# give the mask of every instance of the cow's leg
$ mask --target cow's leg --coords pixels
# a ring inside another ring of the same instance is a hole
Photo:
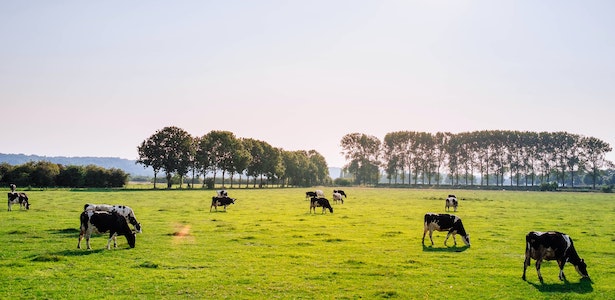
[[[85,233],[86,232],[81,231],[79,237],[77,248],[80,249],[81,249],[81,246],[80,245]]]
[[[565,275],[563,270],[566,262],[565,260],[559,260],[557,261],[560,269],[559,275],[559,279],[562,281],[566,281]]]
[[[451,234],[450,230],[447,234],[446,239],[445,237],[444,245],[447,246],[447,241],[449,238]],[[454,236],[453,237],[454,239]]]
[[[92,249],[91,248],[90,243],[90,237],[91,235],[87,233],[86,233],[85,237],[86,241],[86,245],[88,250]]]
[[[541,263],[542,259],[538,259],[537,261],[536,259],[536,268],[539,279],[542,284],[543,282],[543,278],[541,274],[540,267],[541,267]]]
[[[11,207],[12,205],[9,199],[8,204],[8,211],[12,211],[12,208]]]
[[[111,240],[113,240],[113,246],[117,248],[117,244],[115,240],[115,236],[116,234],[114,231],[113,233],[109,233],[109,239],[107,241],[107,250],[111,250]]]
[[[429,236],[431,243],[432,247],[434,244],[432,236],[433,230],[431,229],[429,229]]]
[[[526,270],[530,265],[530,256],[528,252],[526,250],[526,254],[525,256],[523,272],[522,279],[525,280],[526,280]]]
[[[424,241],[426,233],[428,230],[427,228],[424,228],[424,231],[422,239],[422,244],[424,247]]]

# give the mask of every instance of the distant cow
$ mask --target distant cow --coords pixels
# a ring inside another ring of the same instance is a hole
[[[141,225],[137,220],[134,213],[133,209],[127,206],[121,205],[96,204],[91,204],[89,203],[84,205],[84,212],[89,210],[94,211],[99,211],[116,212],[121,215],[125,217],[128,223],[132,224],[137,232],[140,233],[142,232]]]
[[[326,209],[329,209],[330,212],[333,213],[333,209],[329,201],[325,198],[311,198],[310,209],[310,213],[312,213],[312,209],[313,209],[315,214],[316,207],[322,207],[322,214],[326,213]]]
[[[453,207],[455,212],[457,211],[458,203],[458,201],[455,195],[449,195],[447,199],[446,200],[445,207],[445,211],[450,211],[450,207]]]
[[[20,210],[24,207],[27,211],[30,207],[29,199],[25,193],[9,192],[8,195],[8,211],[12,211],[12,205],[15,204],[19,204],[20,206]]]
[[[343,205],[344,201],[341,193],[335,192],[333,194],[333,199],[336,204],[339,200]]]
[[[306,194],[306,198],[313,198],[317,197],[316,192],[310,191],[309,191],[304,194]]]
[[[342,195],[343,197],[347,198],[347,197],[346,193],[342,190],[334,190],[333,193],[338,193]]]
[[[583,259],[580,258],[575,249],[572,239],[568,235],[558,232],[553,231],[547,232],[537,232],[531,231],[526,236],[526,245],[524,267],[522,279],[526,281],[526,270],[529,265],[531,259],[536,259],[536,268],[539,280],[543,284],[543,278],[540,271],[540,267],[543,260],[556,260],[560,268],[559,277],[560,280],[566,280],[563,270],[566,262],[570,262],[575,268],[578,273],[584,278],[589,278],[587,270],[587,266]]]
[[[90,240],[92,233],[102,234],[103,233],[109,232],[109,237],[106,249],[110,249],[110,244],[113,239],[114,248],[117,248],[117,235],[124,235],[126,238],[128,243],[131,248],[135,248],[135,234],[129,227],[125,217],[116,212],[87,210],[81,213],[80,218],[80,232],[78,246],[79,250],[81,247],[81,241],[85,235],[87,249],[91,249]]]
[[[315,190],[314,192],[316,193],[316,197],[324,198],[324,192],[321,190]]]
[[[228,197],[218,197],[214,196],[213,198],[212,196],[212,202],[210,208],[210,213],[212,208],[215,208],[216,212],[218,206],[222,206],[224,207],[224,211],[226,211],[227,206],[231,205],[229,204],[234,204],[236,199]]]
[[[445,246],[448,239],[452,234],[455,246],[456,244],[455,234],[460,234],[465,245],[470,246],[470,239],[469,234],[467,234],[460,218],[454,215],[446,214],[427,213],[424,217],[424,232],[422,242],[424,246],[425,234],[429,231],[429,237],[431,241],[432,247],[434,244],[432,237],[432,231],[449,231],[444,242]]]
[[[10,187],[11,192],[15,192],[16,188],[16,185],[15,184],[11,184],[9,185]]]
[[[217,193],[217,197],[228,197],[228,192],[225,190],[218,190]]]

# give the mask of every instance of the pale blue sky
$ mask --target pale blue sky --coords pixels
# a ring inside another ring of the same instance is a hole
[[[0,10],[0,98],[3,109],[4,138],[0,140],[0,153],[19,153],[52,156],[106,156],[137,159],[137,145],[164,126],[177,126],[198,137],[212,130],[228,130],[238,136],[259,139],[286,150],[318,150],[332,167],[345,165],[339,142],[346,133],[361,132],[383,139],[386,133],[403,130],[454,133],[479,130],[564,131],[602,139],[615,147],[612,117],[615,112],[615,1],[220,1],[1,1]]]

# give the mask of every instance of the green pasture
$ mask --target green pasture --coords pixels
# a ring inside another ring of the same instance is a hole
[[[386,298],[409,299],[615,299],[615,195],[599,193],[558,193],[536,192],[346,188],[348,198],[344,204],[333,204],[334,214],[309,213],[309,203],[304,197],[306,189],[249,189],[229,190],[229,195],[239,200],[226,211],[210,212],[211,197],[216,193],[205,190],[28,191],[32,207],[30,211],[20,211],[18,206],[13,206],[13,211],[0,210],[0,299],[222,299],[373,299]],[[91,241],[93,250],[77,249],[79,215],[85,203],[125,204],[132,207],[143,227],[134,249],[128,248],[125,237],[118,237],[119,248],[106,251],[106,236],[94,236]],[[533,263],[528,270],[528,282],[522,280],[525,234],[532,230],[559,230],[571,236],[580,255],[587,263],[591,280],[582,280],[569,263],[564,270],[569,282],[559,282],[557,263],[543,262],[544,285],[539,283]],[[458,237],[458,247],[444,246],[445,232],[434,232],[434,247],[421,246],[423,215],[427,212],[444,212],[444,197],[453,192],[461,200],[458,213],[471,237],[472,246],[468,249]],[[332,188],[322,188],[331,200]]]

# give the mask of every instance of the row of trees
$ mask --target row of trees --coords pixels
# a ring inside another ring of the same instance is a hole
[[[138,146],[138,156],[137,163],[150,167],[154,170],[154,189],[158,173],[163,172],[167,180],[167,188],[171,188],[172,176],[180,176],[180,188],[183,183],[183,178],[190,174],[194,188],[194,181],[202,177],[212,176],[214,182],[217,174],[221,174],[223,183],[228,174],[232,188],[234,175],[252,177],[254,187],[259,179],[259,186],[274,182],[281,185],[308,186],[326,184],[330,182],[328,168],[324,157],[314,150],[287,151],[273,146],[263,141],[247,138],[238,138],[230,131],[212,131],[200,137],[194,137],[181,128],[170,126],[157,131]],[[204,187],[207,180],[203,180]]]
[[[114,168],[108,169],[93,165],[83,166],[66,166],[45,161],[40,161],[36,162],[28,162],[24,164],[15,166],[4,163],[0,164],[0,182],[3,186],[7,186],[12,183],[20,187],[57,187],[80,188],[84,187],[95,188],[105,188],[122,187],[128,182],[128,175],[123,170]]]
[[[443,181],[442,174],[446,174],[450,184],[481,185],[504,185],[505,174],[510,180],[510,185],[534,185],[538,183],[557,182],[563,186],[568,182],[573,187],[577,173],[585,173],[590,177],[594,188],[606,168],[612,167],[613,163],[605,159],[605,154],[613,150],[609,144],[599,139],[565,132],[478,131],[455,134],[443,132],[433,133],[406,131],[387,133],[382,142],[376,137],[358,133],[348,134],[342,138],[341,144],[345,157],[348,161],[347,170],[354,175],[355,183],[378,183],[379,170],[384,170],[389,180],[405,182],[408,175],[407,184],[439,184]]]

